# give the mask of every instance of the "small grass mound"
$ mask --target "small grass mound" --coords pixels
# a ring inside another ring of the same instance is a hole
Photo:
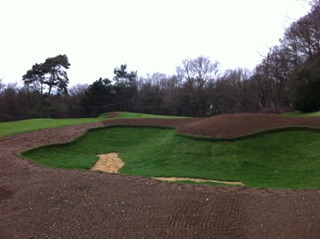
[[[165,119],[172,119],[179,118],[183,118],[185,117],[173,116],[160,115],[146,114],[139,113],[125,112],[120,112],[120,114],[115,118],[121,119],[125,119],[142,118],[148,118]]]
[[[194,137],[187,137],[177,134],[175,129],[169,128],[140,127],[130,126],[114,126],[91,130],[84,136],[68,144],[46,146],[21,153],[22,155],[41,164],[52,167],[78,169],[90,169],[98,159],[97,154],[112,152],[118,152],[120,158],[126,163],[119,172],[123,174],[151,177],[179,177],[198,178],[241,182],[250,187],[299,189],[306,188],[320,188],[320,146],[320,134],[313,130],[293,131],[287,130],[283,132],[265,134],[234,141],[222,141],[218,142],[213,139],[206,139]]]
[[[287,116],[292,116],[307,117],[320,116],[320,111],[317,112],[305,113],[297,111],[293,112],[285,113],[282,115]]]

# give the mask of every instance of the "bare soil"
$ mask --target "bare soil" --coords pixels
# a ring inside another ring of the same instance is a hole
[[[55,169],[42,166],[20,157],[19,152],[45,144],[69,142],[82,135],[87,129],[112,124],[133,124],[177,127],[180,133],[213,137],[233,137],[269,128],[301,125],[320,128],[320,118],[293,118],[270,115],[226,115],[203,119],[165,120],[118,120],[101,123],[93,123],[38,131],[0,138],[0,239],[19,238],[23,239],[40,238],[238,238],[320,238],[320,190],[279,190],[224,186],[171,184],[146,178],[109,173],[102,173],[89,171]]]

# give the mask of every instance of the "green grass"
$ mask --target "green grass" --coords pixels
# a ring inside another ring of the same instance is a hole
[[[240,181],[250,187],[299,189],[306,188],[320,188],[320,135],[318,131],[306,130],[302,131],[288,130],[281,132],[257,135],[234,141],[223,141],[219,142],[212,139],[208,139],[192,137],[187,137],[176,134],[176,130],[169,128],[164,128],[117,126],[91,130],[84,136],[69,144],[47,146],[23,152],[22,155],[41,164],[52,167],[78,169],[90,169],[98,158],[95,154],[113,152],[118,152],[120,157],[125,163],[124,167],[119,171],[123,174],[145,176],[145,177],[160,176],[168,177],[172,176],[211,179],[229,181]]]
[[[78,124],[101,121],[104,118],[86,118],[64,119],[58,119],[43,118],[39,119],[33,119],[23,120],[11,122],[4,122],[0,123],[0,138],[3,137],[16,134],[32,131],[43,129],[60,127]]]
[[[108,119],[112,120],[116,118],[106,118],[112,113],[105,113],[96,118],[91,118],[57,119],[45,118],[37,119],[33,119],[23,120],[11,122],[4,122],[0,123],[0,138],[3,137],[16,134],[32,131],[51,128],[55,128],[59,127],[86,123],[93,122],[97,122]],[[165,116],[146,114],[135,113],[125,112],[121,112],[117,118],[125,119],[128,118],[180,118],[182,117],[170,116]]]
[[[297,111],[293,112],[285,113],[282,115],[287,116],[296,116],[305,117],[320,116],[320,111],[316,112],[309,113],[305,113]]]
[[[125,112],[121,112],[117,118],[123,119],[126,118],[170,118],[168,119],[173,118],[182,118],[184,117],[174,116],[159,115],[145,114],[139,113]]]

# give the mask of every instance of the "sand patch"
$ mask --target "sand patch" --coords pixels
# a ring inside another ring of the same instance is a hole
[[[163,181],[167,181],[171,182],[178,181],[185,181],[202,182],[206,182],[219,183],[231,185],[244,186],[246,185],[241,182],[235,182],[227,181],[211,180],[201,179],[193,178],[175,177],[154,177],[152,178],[158,180]]]
[[[92,171],[100,171],[112,173],[117,173],[124,164],[124,162],[119,158],[117,153],[109,153],[107,154],[99,154],[99,159],[96,163],[91,170]]]

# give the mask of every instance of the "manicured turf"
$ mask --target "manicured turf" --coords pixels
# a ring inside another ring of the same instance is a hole
[[[148,177],[154,176],[177,177],[189,177],[242,182],[250,187],[299,189],[304,188],[320,188],[320,182],[320,134],[314,131],[287,131],[254,136],[240,140],[218,142],[214,140],[192,137],[188,137],[177,135],[175,130],[170,128],[162,128],[118,126],[92,130],[82,137],[71,143],[63,145],[56,145],[43,147],[22,153],[23,156],[45,165],[52,167],[80,169],[90,169],[98,158],[95,154],[113,152],[118,152],[120,157],[125,163],[124,167],[119,171],[123,174],[136,175]]]
[[[283,114],[285,116],[296,116],[307,117],[316,116],[320,116],[320,111],[316,112],[308,113],[304,113],[297,111],[293,112],[291,112]]]
[[[175,116],[158,115],[146,114],[137,113],[125,112],[121,112],[116,118],[124,119],[125,118],[170,118],[168,119],[177,118],[181,118],[183,117]]]
[[[16,134],[32,131],[43,129],[60,127],[78,124],[93,122],[97,122],[102,120],[102,118],[86,118],[64,119],[58,119],[43,118],[39,119],[33,119],[23,120],[11,122],[4,122],[0,123],[0,137],[3,137]]]

